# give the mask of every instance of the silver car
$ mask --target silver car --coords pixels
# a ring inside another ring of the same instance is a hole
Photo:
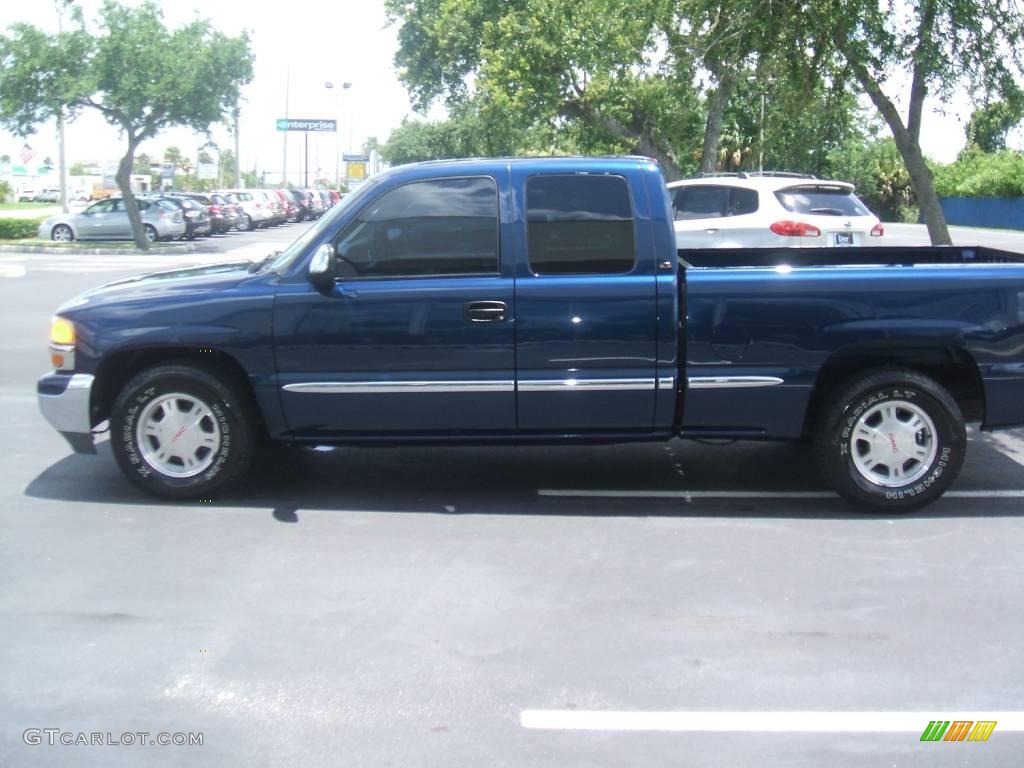
[[[60,242],[69,242],[75,240],[131,240],[132,236],[130,221],[122,198],[109,198],[97,202],[79,213],[70,213],[48,218],[39,225],[38,235],[40,239],[50,239]],[[155,201],[137,200],[147,239],[151,242],[161,239],[176,239],[186,234],[186,225],[180,208],[167,201]]]

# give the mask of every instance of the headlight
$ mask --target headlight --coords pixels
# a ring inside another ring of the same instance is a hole
[[[56,370],[73,370],[75,366],[75,351],[76,331],[72,322],[62,317],[55,317],[52,322],[50,336],[50,345],[51,362]]]

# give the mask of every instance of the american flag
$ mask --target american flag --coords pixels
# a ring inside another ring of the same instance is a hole
[[[29,144],[25,143],[21,149],[19,156],[19,158],[22,164],[26,164],[37,154]]]

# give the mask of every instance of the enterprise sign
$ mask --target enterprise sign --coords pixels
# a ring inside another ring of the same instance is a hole
[[[327,132],[336,132],[337,128],[337,120],[295,119],[280,118],[276,120],[276,130],[281,131]]]

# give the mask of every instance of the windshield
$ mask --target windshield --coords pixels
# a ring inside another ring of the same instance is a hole
[[[376,184],[375,180],[368,180],[353,192],[346,196],[319,220],[317,224],[309,229],[289,246],[267,267],[271,270],[281,273],[288,269],[299,256],[304,253],[308,245],[320,236],[324,229],[332,226],[336,219],[343,215],[353,205],[361,201]]]

